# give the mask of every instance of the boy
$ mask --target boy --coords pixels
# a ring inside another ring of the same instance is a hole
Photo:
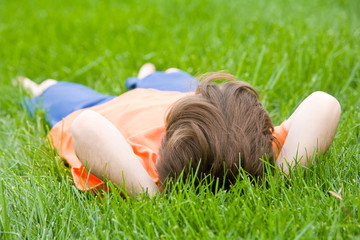
[[[323,154],[328,148],[334,138],[340,115],[340,105],[336,99],[324,92],[315,92],[305,99],[291,116],[278,127],[273,127],[270,117],[259,101],[257,93],[250,85],[237,81],[230,74],[216,73],[207,76],[197,87],[195,92],[184,93],[173,91],[160,91],[152,89],[135,89],[116,98],[112,98],[94,106],[87,110],[79,110],[72,113],[54,125],[49,135],[53,145],[71,166],[74,180],[80,190],[102,186],[102,179],[106,178],[118,185],[125,184],[128,193],[135,195],[147,191],[151,196],[156,193],[167,178],[177,178],[183,170],[185,176],[197,168],[199,178],[209,174],[227,188],[235,181],[240,167],[256,178],[262,176],[263,166],[261,159],[266,155],[270,163],[277,165],[283,172],[288,173],[288,167],[294,167],[296,158],[303,167],[315,153]],[[154,65],[145,65],[139,72],[139,86],[154,75]],[[170,80],[159,73],[153,80],[154,85],[165,86]],[[211,82],[222,78],[229,81],[219,85]],[[191,85],[189,79],[184,78],[180,86]],[[57,88],[49,88],[40,94],[45,95]],[[175,69],[174,75],[184,73]],[[90,175],[84,167],[92,171]],[[22,81],[24,85],[30,81]]]

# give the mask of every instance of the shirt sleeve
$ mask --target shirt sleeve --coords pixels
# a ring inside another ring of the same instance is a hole
[[[281,151],[282,147],[284,144],[288,134],[288,132],[285,127],[284,125],[285,125],[286,120],[282,122],[280,126],[275,126],[274,129],[273,136],[278,140],[280,144],[280,148],[277,147],[279,146],[275,143],[277,142],[273,142],[273,147],[275,152],[275,156],[277,160],[279,154]]]

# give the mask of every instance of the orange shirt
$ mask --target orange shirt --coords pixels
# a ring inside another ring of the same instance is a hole
[[[167,92],[150,89],[136,89],[127,92],[108,102],[91,108],[90,109],[99,113],[109,120],[120,131],[131,147],[140,162],[155,183],[159,183],[158,176],[155,167],[162,135],[165,131],[165,118],[172,105],[181,98],[194,93]],[[102,181],[86,171],[77,157],[74,150],[71,133],[71,127],[73,120],[84,110],[79,110],[69,115],[55,125],[51,130],[49,134],[49,138],[53,146],[58,150],[61,157],[65,158],[71,167],[72,176],[77,187],[81,190],[86,190],[94,188],[103,187]],[[284,143],[287,133],[285,129],[281,127],[276,127],[274,135],[280,140],[281,146]]]

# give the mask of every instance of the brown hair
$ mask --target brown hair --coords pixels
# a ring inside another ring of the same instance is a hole
[[[161,144],[158,160],[156,164],[160,182],[164,183],[167,178],[176,178],[180,176],[183,170],[183,181],[187,178],[189,174],[197,172],[197,182],[206,175],[217,178],[221,187],[222,183],[226,189],[235,182],[241,166],[246,172],[256,178],[263,175],[264,168],[262,159],[266,155],[273,166],[274,162],[274,153],[272,145],[274,138],[272,134],[273,128],[271,118],[260,102],[256,90],[247,83],[235,80],[232,75],[219,72],[208,75],[198,86],[195,95],[188,96],[181,99],[175,104],[169,112],[166,119],[166,132]],[[219,85],[212,81],[223,79],[228,81]]]

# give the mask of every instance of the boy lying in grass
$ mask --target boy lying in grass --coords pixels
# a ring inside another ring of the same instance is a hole
[[[37,104],[45,108],[47,119],[52,126],[49,137],[52,144],[71,166],[72,174],[77,187],[82,190],[105,187],[102,180],[106,178],[118,186],[124,184],[128,193],[134,195],[147,191],[152,196],[160,189],[167,179],[175,179],[180,176],[186,178],[189,173],[197,171],[198,180],[207,175],[214,177],[226,190],[234,182],[241,168],[256,179],[263,175],[265,154],[271,164],[278,166],[285,174],[298,163],[305,166],[314,155],[325,153],[333,140],[340,116],[340,105],[335,98],[324,92],[316,92],[307,97],[289,118],[278,127],[274,127],[268,113],[260,103],[256,90],[247,83],[236,81],[232,75],[221,73],[208,74],[200,83],[190,75],[177,69],[170,69],[164,72],[156,72],[153,64],[146,64],[140,69],[138,78],[130,78],[127,82],[128,88],[136,88],[117,97],[102,95],[82,85],[73,83],[48,80],[39,85],[26,78],[17,79],[37,97],[26,100],[26,106],[31,114]],[[212,83],[220,79],[228,81],[221,84]]]

